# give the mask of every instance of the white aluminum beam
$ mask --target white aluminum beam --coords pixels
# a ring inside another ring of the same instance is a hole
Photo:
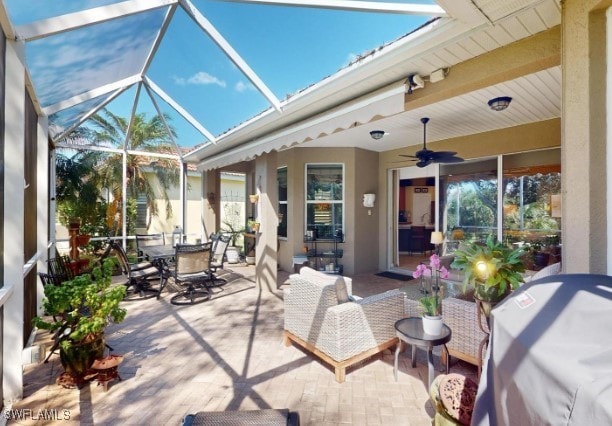
[[[15,40],[15,31],[11,21],[4,1],[0,2],[0,25],[7,39],[11,40]]]
[[[168,136],[172,142],[182,161],[183,156],[180,148],[176,141],[168,124],[162,110],[159,107],[158,103],[155,98],[150,88],[145,84],[145,88],[149,97],[155,108],[168,134]]]
[[[145,75],[143,78],[145,85],[158,95],[173,108],[186,120],[191,124],[199,131],[210,141],[213,143],[216,143],[216,137],[210,132],[197,120],[158,86],[149,78]]]
[[[67,129],[60,134],[53,138],[53,142],[55,142],[62,139],[69,134],[75,129],[88,119],[94,114],[101,109],[111,102],[121,94],[132,86],[126,86],[118,89],[114,92],[105,100],[99,105],[89,111],[85,114],[75,123]]]
[[[15,28],[15,33],[16,39],[31,41],[90,25],[99,23],[168,6],[177,3],[178,0],[129,0],[123,2],[89,9],[46,19],[22,25]]]
[[[221,0],[228,2],[234,2],[264,4],[281,6],[304,7],[341,10],[367,12],[404,14],[415,15],[421,15],[435,17],[446,17],[447,15],[444,9],[436,5],[413,4],[407,3],[381,2],[348,0]]]
[[[281,112],[281,107],[280,102],[273,93],[227,41],[217,30],[195,7],[190,0],[179,0],[180,4],[186,12],[211,38],[228,57],[243,73],[259,91],[270,103],[277,111]]]
[[[97,97],[117,90],[126,88],[142,81],[142,76],[138,74],[115,82],[99,87],[78,95],[73,96],[73,97],[49,106],[42,108],[42,112],[46,115],[50,115],[59,111],[69,108]]]
[[[135,99],[133,103],[131,112],[130,117],[126,131],[124,145],[124,150],[128,151],[127,150],[130,145],[129,143],[131,136],[135,115],[136,115],[140,96],[141,89],[143,84],[142,85],[142,81],[138,86],[136,92]]]
[[[147,72],[163,39],[168,27],[171,22],[177,7],[177,4],[171,6],[167,12],[161,27],[151,49],[147,58],[141,71],[141,75],[146,75]]]

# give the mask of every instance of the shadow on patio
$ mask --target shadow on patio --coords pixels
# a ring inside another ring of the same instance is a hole
[[[29,418],[9,421],[9,424],[36,424],[34,417],[52,419],[44,424],[65,424],[64,418],[83,424],[180,424],[185,414],[203,411],[244,410],[270,408],[286,408],[299,412],[301,424],[431,424],[432,409],[426,390],[427,370],[424,352],[419,354],[417,368],[411,369],[408,353],[400,355],[400,372],[397,383],[393,378],[393,353],[388,351],[349,370],[344,384],[336,384],[332,369],[294,346],[284,347],[282,343],[283,318],[282,287],[289,273],[279,271],[279,290],[260,290],[255,286],[254,266],[229,265],[230,282],[209,301],[198,305],[181,307],[170,305],[168,293],[164,292],[161,300],[152,299],[125,303],[128,313],[125,322],[110,327],[106,340],[116,353],[126,356],[119,369],[122,380],[110,383],[106,392],[94,382],[80,389],[65,389],[55,385],[55,378],[62,370],[58,355],[53,355],[48,363],[26,366],[24,399],[13,405],[13,409],[31,410]],[[406,283],[367,274],[354,277],[354,294],[364,296],[399,287]],[[476,370],[460,361],[450,370],[474,376]]]

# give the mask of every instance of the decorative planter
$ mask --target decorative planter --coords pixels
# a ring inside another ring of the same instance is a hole
[[[239,247],[234,246],[231,246],[227,247],[226,252],[227,262],[230,264],[235,264],[239,262],[239,257],[240,251]]]
[[[422,319],[423,329],[426,334],[434,336],[440,335],[442,331],[443,321],[441,315],[435,316],[423,315]]]
[[[245,260],[247,265],[254,265],[256,260],[255,256],[246,256]]]
[[[87,245],[89,242],[91,238],[91,235],[85,234],[80,234],[76,236],[76,239],[77,245],[81,247]]]
[[[105,344],[103,335],[101,334],[91,341],[79,343],[72,343],[69,348],[65,349],[60,345],[60,361],[66,372],[78,378],[81,378],[94,362],[94,360],[102,357],[104,352]]]

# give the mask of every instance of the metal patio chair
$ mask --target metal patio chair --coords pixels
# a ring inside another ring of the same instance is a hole
[[[144,247],[154,245],[165,245],[165,233],[158,233],[156,234],[136,234],[136,244],[138,256],[138,261],[142,261],[146,260],[146,256],[141,249]]]
[[[177,305],[197,304],[209,300],[211,296],[211,292],[209,288],[211,280],[210,262],[213,243],[209,242],[190,245],[177,245],[175,249],[175,264],[172,273],[175,283],[183,287],[178,293],[171,298],[171,303]]]
[[[231,235],[222,234],[212,234],[211,238],[213,245],[210,262],[210,282],[209,286],[217,287],[226,284],[227,280],[220,278],[216,275],[217,270],[223,269],[227,249],[231,239]]]
[[[70,267],[71,260],[69,256],[65,255],[61,255],[47,260],[48,269],[48,273],[53,279],[55,285],[60,285],[66,281],[72,280],[75,276],[73,271]]]
[[[114,251],[123,274],[127,276],[125,300],[137,300],[150,298],[155,296],[159,297],[165,285],[167,278],[162,265],[157,265],[151,262],[142,262],[135,264],[130,264],[126,253],[121,244],[109,238],[108,245],[102,257],[102,260],[109,256],[112,251]],[[159,287],[155,288],[156,281],[159,282]]]

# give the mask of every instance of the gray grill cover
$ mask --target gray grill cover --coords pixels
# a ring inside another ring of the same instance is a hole
[[[472,425],[612,425],[612,277],[603,275],[569,274],[546,277],[522,286],[493,310],[491,339],[476,401]],[[525,292],[536,301],[523,309],[516,302]]]

